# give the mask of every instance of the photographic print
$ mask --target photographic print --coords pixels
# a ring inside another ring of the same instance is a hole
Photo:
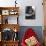
[[[35,19],[35,7],[31,6],[26,6],[25,12],[26,14],[25,19]]]

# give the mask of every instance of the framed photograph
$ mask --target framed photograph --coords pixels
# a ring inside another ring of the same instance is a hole
[[[12,15],[16,15],[18,12],[15,10],[10,10],[10,13],[8,14]]]
[[[14,12],[12,11],[10,11],[10,15],[14,15]]]
[[[35,19],[35,7],[31,6],[26,6],[25,13],[26,14],[25,19]]]
[[[9,10],[2,10],[2,15],[9,15]]]

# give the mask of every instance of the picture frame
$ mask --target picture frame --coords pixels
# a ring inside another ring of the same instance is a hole
[[[2,15],[9,15],[9,10],[2,10]]]
[[[26,6],[25,13],[25,19],[35,19],[35,7],[33,6]]]
[[[9,13],[11,15],[16,15],[18,12],[15,10],[10,10]]]

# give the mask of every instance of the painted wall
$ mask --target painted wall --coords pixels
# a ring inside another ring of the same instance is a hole
[[[18,4],[16,5],[20,7],[19,14],[20,15],[19,18],[19,22],[20,26],[43,26],[43,11],[42,0],[20,0],[22,1],[18,0],[17,1]],[[25,15],[25,7],[28,6],[34,6],[35,7],[35,11],[36,19],[33,20],[29,19],[31,20],[26,20],[25,17],[26,13]],[[0,0],[0,6],[4,7],[4,6],[6,7],[9,6],[7,7],[11,6],[15,6],[15,5],[14,1],[16,0]]]

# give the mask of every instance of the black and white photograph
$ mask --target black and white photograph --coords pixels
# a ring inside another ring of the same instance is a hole
[[[35,19],[36,15],[35,14],[35,7],[31,6],[26,6],[25,12],[26,16],[25,14],[25,19]]]

